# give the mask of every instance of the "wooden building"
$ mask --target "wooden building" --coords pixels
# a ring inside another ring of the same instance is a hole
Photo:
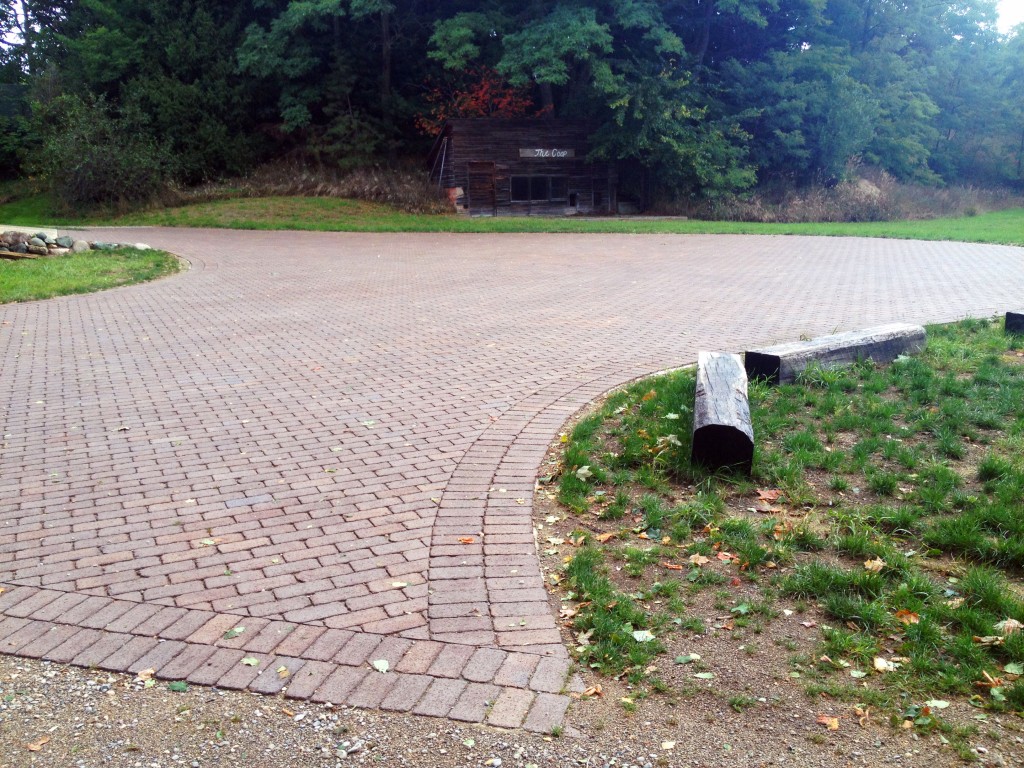
[[[474,216],[603,214],[614,213],[617,208],[617,178],[614,162],[587,162],[589,129],[582,123],[553,119],[525,119],[474,118],[447,120],[436,140],[428,158],[431,182],[446,192],[458,210]]]

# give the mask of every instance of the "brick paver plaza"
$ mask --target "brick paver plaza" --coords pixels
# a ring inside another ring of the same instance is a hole
[[[84,296],[0,307],[0,652],[129,672],[155,668],[161,678],[326,701],[546,731],[563,720],[574,684],[539,569],[531,520],[533,481],[546,448],[567,419],[592,399],[634,377],[693,362],[699,349],[729,350],[898,320],[929,322],[1000,313],[1024,304],[1024,251],[1010,247],[845,239],[722,236],[388,235],[143,230],[94,233],[97,238],[148,242],[189,259],[191,271],[159,282]],[[380,658],[391,665],[386,675],[370,668]]]

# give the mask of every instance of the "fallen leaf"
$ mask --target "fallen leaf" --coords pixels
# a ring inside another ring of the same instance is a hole
[[[861,679],[867,676],[867,673],[861,670],[851,669],[849,675],[856,679]]]
[[[1004,672],[1011,675],[1024,675],[1024,664],[1018,663],[1009,663],[1004,666]]]
[[[778,500],[783,493],[781,490],[773,489],[769,490],[757,489],[758,500],[760,501],[773,502]]]
[[[870,572],[878,573],[882,571],[886,564],[884,560],[880,558],[866,561],[863,563],[864,569]]]
[[[868,708],[855,707],[854,711],[858,718],[859,725],[863,728],[869,724],[869,719],[870,713]]]
[[[379,659],[373,661],[371,665],[377,671],[383,674],[388,672],[389,668],[389,662],[385,659]]]
[[[475,746],[475,740],[472,738],[467,738],[462,742],[465,747],[471,748]]]
[[[695,566],[699,567],[706,564],[710,562],[709,558],[703,555],[699,554],[693,554],[689,559],[689,563]]]
[[[289,717],[293,717],[295,716],[295,712],[287,708],[283,707],[282,707],[280,711],[284,714]]]
[[[685,566],[668,562],[662,562],[661,565],[668,570],[679,571],[683,570]]]
[[[694,653],[690,653],[692,654],[682,655],[675,658],[675,663],[680,664],[686,664],[701,660],[701,655]]]
[[[817,626],[816,621],[812,620],[804,621],[799,623],[806,628],[813,628]]]
[[[475,541],[474,537],[467,536],[465,537],[459,537],[458,542],[464,544],[471,544]]]
[[[1024,628],[1024,623],[1011,618],[1009,618],[994,625],[994,628],[1001,634],[1005,636],[1019,632]]]
[[[718,553],[716,557],[720,561],[727,562],[731,562],[732,560],[737,559],[733,554],[723,551]]]
[[[873,661],[873,666],[876,671],[882,673],[895,671],[899,667],[899,663],[887,660],[881,657],[875,657]]]
[[[661,743],[661,748],[666,751],[674,749],[676,742],[674,741],[665,741]]]
[[[407,582],[395,581],[397,582],[392,582],[391,586],[394,588],[400,588],[398,589],[404,588],[409,586]]]
[[[137,673],[135,680],[144,682],[152,679],[155,674],[155,669],[150,668],[141,671]]]
[[[598,542],[602,543],[606,543],[617,536],[617,532],[608,532],[600,534],[596,537]]]
[[[901,609],[895,612],[895,619],[906,625],[919,624],[920,618],[918,614],[905,609]]]
[[[976,644],[987,646],[999,646],[1004,644],[1005,640],[1004,636],[982,636],[984,637],[974,636],[972,641]]]
[[[37,740],[33,742],[29,743],[25,745],[26,749],[30,751],[37,752],[41,750],[44,745],[50,741],[50,736],[42,736]]]
[[[714,678],[716,676],[710,672],[700,672],[702,673],[697,673],[692,676],[698,679],[709,680]]]
[[[281,665],[276,670],[277,676],[281,679],[285,679],[290,675],[290,671],[287,666]]]
[[[635,630],[632,634],[634,638],[637,642],[650,642],[655,640],[655,636],[648,630]]]
[[[233,639],[241,635],[245,630],[245,626],[239,626],[228,630],[228,631],[223,634],[223,638],[228,640]]]
[[[259,665],[259,660],[253,657],[246,657],[241,660],[241,664],[254,667]]]
[[[657,391],[652,389],[644,395],[641,399],[642,402],[646,402],[651,400],[657,397]]]
[[[222,540],[218,538],[207,538],[200,540],[199,544],[204,547],[209,546],[214,546]]]
[[[167,687],[169,691],[183,693],[188,691],[188,686],[187,682],[183,681],[173,681],[169,682]]]
[[[950,706],[950,702],[943,700],[933,700],[925,701],[925,706],[931,709],[944,709]]]
[[[603,692],[602,688],[600,684],[595,684],[585,690],[582,694],[583,697],[591,697],[595,696],[599,697],[603,697]]]
[[[575,473],[576,477],[581,481],[585,481],[594,474],[590,470],[589,465],[585,465],[578,468]]]
[[[839,728],[839,718],[825,715],[819,715],[816,722],[824,726],[831,731],[837,731]]]

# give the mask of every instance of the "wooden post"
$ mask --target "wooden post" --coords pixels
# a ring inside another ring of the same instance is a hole
[[[747,374],[738,354],[699,352],[695,397],[691,461],[713,470],[732,469],[751,473],[754,446],[747,387]]]
[[[1024,310],[1006,312],[1005,320],[1005,332],[1009,334],[1020,335],[1024,335]]]
[[[926,342],[926,333],[923,327],[900,322],[876,327],[749,351],[745,352],[745,367],[749,378],[764,378],[775,384],[792,383],[805,368],[814,363],[827,367],[833,367],[850,364],[863,359],[869,359],[879,363],[889,363],[901,355],[918,353],[924,349]]]

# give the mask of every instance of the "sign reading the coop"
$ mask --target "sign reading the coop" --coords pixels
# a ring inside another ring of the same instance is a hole
[[[552,148],[548,149],[542,148],[521,148],[519,151],[520,158],[575,158],[575,149],[570,149]]]

